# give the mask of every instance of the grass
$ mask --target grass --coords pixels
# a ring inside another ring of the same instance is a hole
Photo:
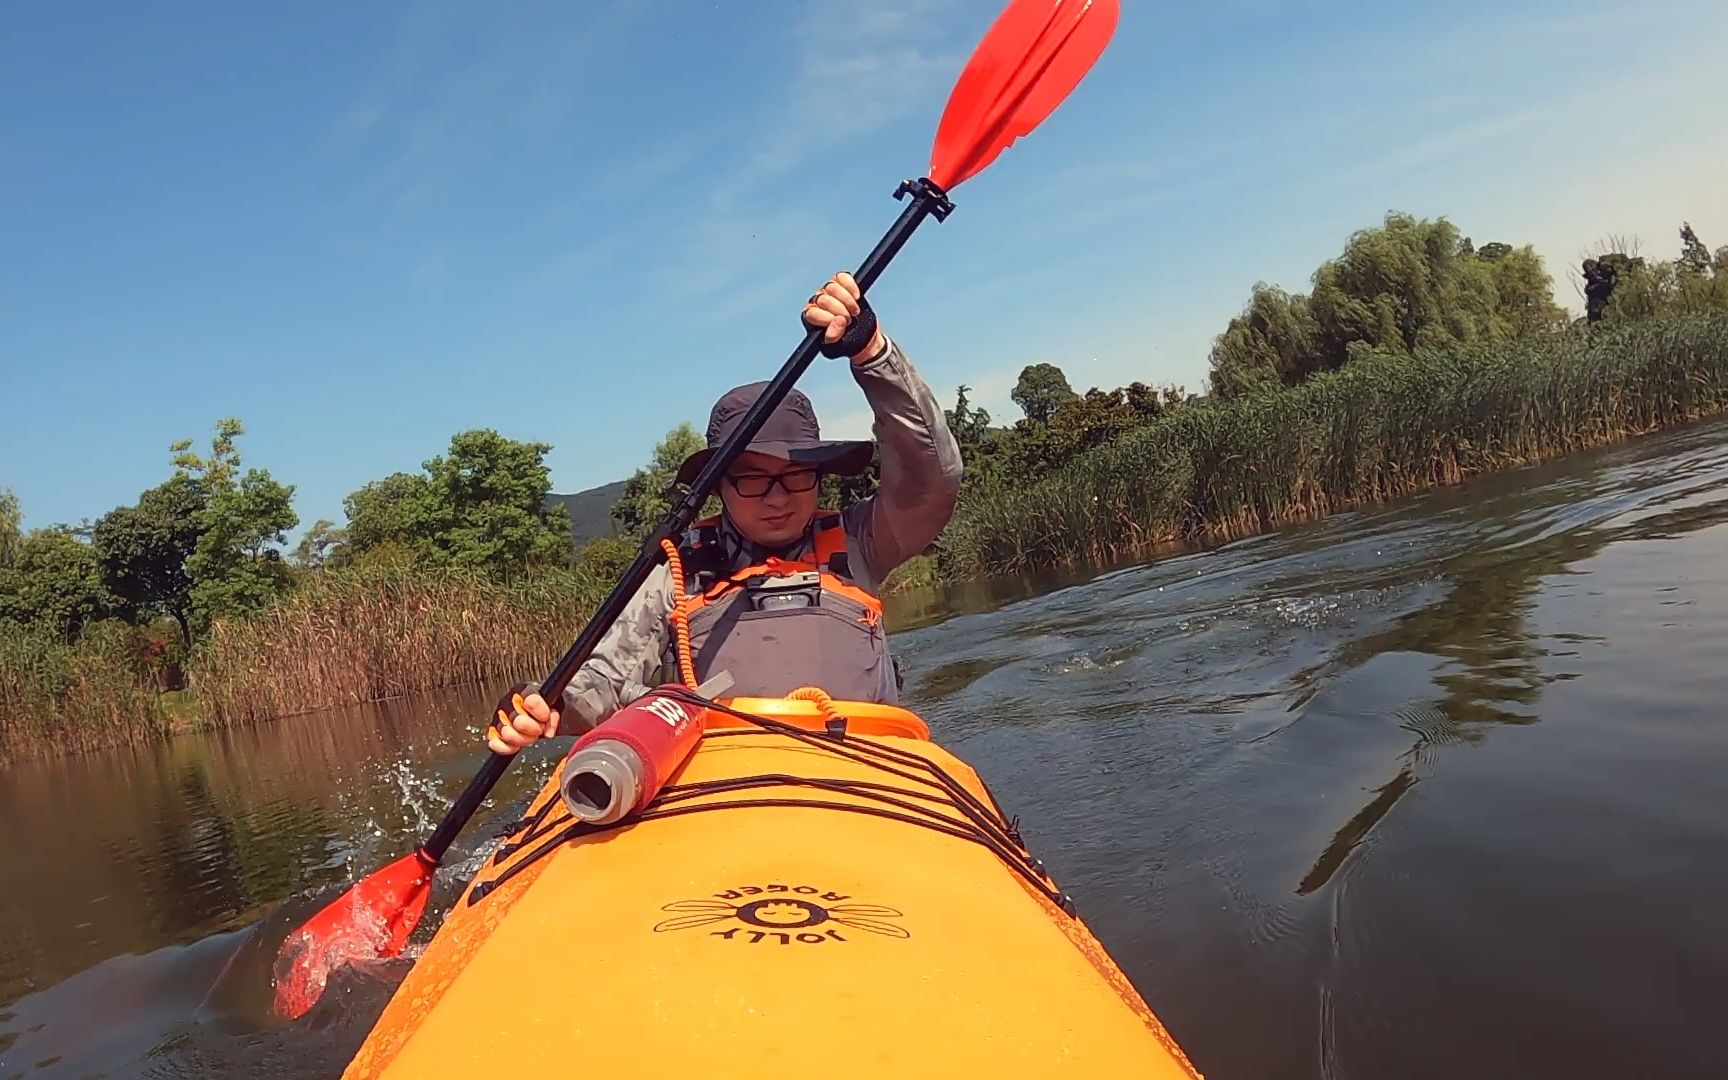
[[[911,558],[891,572],[882,584],[881,593],[885,596],[931,587],[937,583],[937,565],[935,556],[931,554],[920,554]]]
[[[940,576],[951,581],[1087,561],[1110,560],[1170,543],[1220,540],[1311,518],[1691,421],[1728,409],[1728,318],[1689,315],[1620,329],[1580,329],[1514,343],[1423,352],[1413,356],[1369,355],[1293,389],[1264,393],[1234,402],[1181,409],[1067,464],[1034,484],[997,484],[967,492],[938,549]]]
[[[158,705],[162,713],[164,722],[170,731],[178,732],[196,729],[205,725],[197,699],[189,688],[163,692],[158,699]]]

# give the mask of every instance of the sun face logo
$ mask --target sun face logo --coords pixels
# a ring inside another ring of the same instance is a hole
[[[711,936],[757,944],[765,942],[811,944],[848,941],[841,928],[898,939],[910,938],[909,931],[890,920],[902,918],[903,912],[884,905],[852,902],[852,897],[807,886],[770,885],[748,886],[715,894],[712,898],[675,901],[662,906],[662,911],[680,913],[653,926],[656,933],[729,923],[743,924],[710,931]],[[763,897],[736,903],[748,896]],[[823,904],[808,897],[819,897]]]

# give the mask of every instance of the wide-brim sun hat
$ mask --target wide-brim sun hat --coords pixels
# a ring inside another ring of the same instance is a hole
[[[814,409],[807,396],[795,388],[790,390],[744,449],[812,466],[826,473],[857,475],[868,469],[874,453],[874,442],[867,440],[822,440]],[[707,446],[686,458],[677,472],[676,483],[689,484],[709,461],[715,450],[739,425],[748,411],[769,385],[766,381],[735,387],[720,398],[712,408],[706,434]]]

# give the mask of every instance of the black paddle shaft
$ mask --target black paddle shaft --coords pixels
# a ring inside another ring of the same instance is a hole
[[[633,563],[593,615],[538,691],[547,702],[559,702],[567,685],[664,556],[662,541],[680,536],[689,527],[722,476],[819,353],[825,330],[813,327],[746,414],[741,424],[720,446],[658,527],[645,540]],[[862,291],[867,291],[927,216],[943,221],[954,208],[945,191],[928,178],[903,182],[894,193],[897,200],[911,194],[912,200],[853,275]],[[439,861],[517,755],[492,753],[454,803],[420,851],[434,864]],[[499,707],[510,709],[508,700]]]

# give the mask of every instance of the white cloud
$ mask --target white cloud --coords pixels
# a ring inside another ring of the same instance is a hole
[[[359,220],[381,221],[414,211],[460,184],[461,164],[472,141],[502,124],[545,129],[563,123],[594,91],[580,78],[587,60],[615,43],[635,19],[645,17],[643,7],[623,0],[592,4],[585,18],[552,28],[520,21],[527,16],[493,13],[474,20],[472,12],[449,4],[416,6],[401,22],[377,73],[331,123],[330,148],[341,155],[383,154],[385,163],[372,169],[342,197],[345,208]]]
[[[769,94],[778,103],[739,140],[743,148],[728,167],[720,168],[706,192],[706,211],[691,221],[686,244],[665,264],[664,277],[677,279],[678,287],[714,298],[714,307],[732,311],[748,310],[749,302],[780,296],[796,303],[800,291],[817,283],[802,281],[803,267],[832,263],[839,230],[823,211],[826,192],[820,183],[796,183],[790,196],[772,182],[826,156],[844,157],[865,138],[941,102],[964,56],[943,29],[943,16],[960,6],[959,0],[881,0],[865,6],[834,0],[804,4],[787,31],[786,51],[797,58],[789,78]],[[867,158],[858,167],[875,167]],[[702,269],[692,278],[689,267]]]
[[[962,54],[944,43],[939,19],[957,0],[878,0],[866,6],[843,0],[822,0],[804,5],[790,31],[789,49],[798,59],[789,83],[774,97],[783,104],[763,121],[738,169],[714,186],[710,198],[717,209],[728,209],[740,198],[752,196],[760,184],[929,106],[958,73]]]

